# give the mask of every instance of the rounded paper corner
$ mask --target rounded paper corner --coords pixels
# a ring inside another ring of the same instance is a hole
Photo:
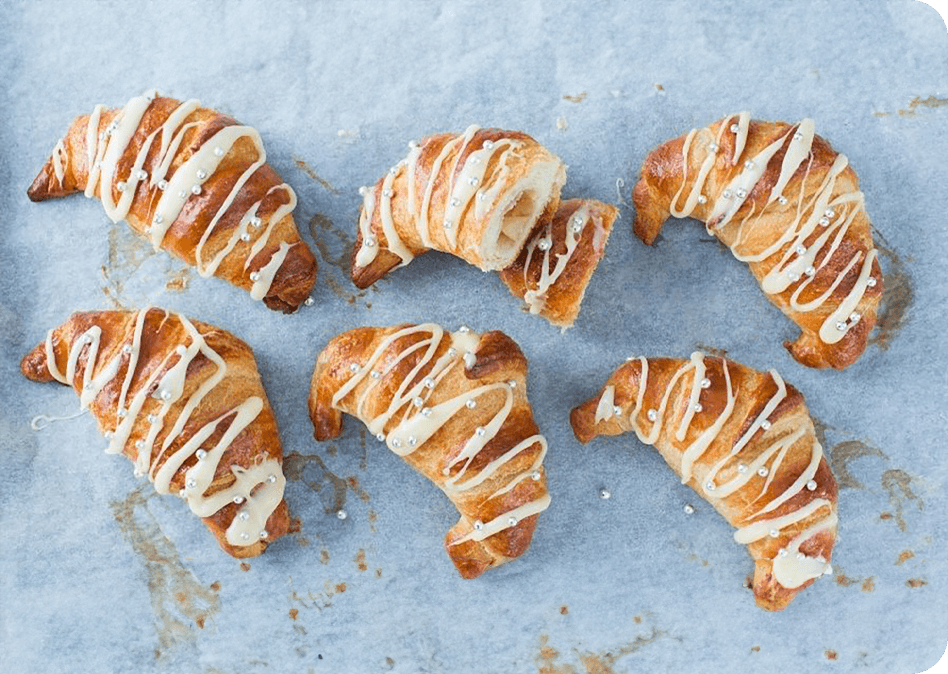
[[[930,668],[918,674],[948,674],[948,642],[946,642],[946,649],[939,660]]]
[[[948,32],[948,0],[915,0],[930,7],[937,12],[941,19],[946,32]],[[946,669],[946,674],[948,674],[948,669]],[[941,672],[936,673],[941,674]]]

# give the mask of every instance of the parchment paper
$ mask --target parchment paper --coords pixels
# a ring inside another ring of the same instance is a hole
[[[948,638],[946,451],[945,265],[948,134],[948,33],[934,9],[909,0],[882,2],[465,2],[255,3],[164,0],[160,3],[78,2],[0,3],[4,92],[0,101],[0,310],[3,406],[0,410],[0,668],[5,672],[519,672],[922,671],[940,658]],[[28,422],[37,414],[69,414],[79,406],[67,388],[30,384],[17,371],[22,356],[74,310],[152,305],[173,309],[231,330],[252,345],[279,421],[286,454],[287,500],[303,527],[244,565],[225,555],[182,501],[158,497],[123,458],[102,455],[104,444],[88,415],[34,432]],[[762,120],[810,118],[859,173],[886,273],[887,296],[877,335],[861,360],[845,372],[817,372],[796,364],[780,345],[797,331],[761,294],[747,269],[692,221],[670,224],[652,249],[631,234],[630,192],[647,151],[667,139],[745,108]],[[460,580],[441,546],[457,515],[445,498],[350,420],[339,441],[316,444],[304,405],[316,354],[332,336],[351,327],[423,320],[507,331],[530,358],[530,399],[550,446],[547,462],[553,499],[525,556],[473,581]],[[626,355],[685,356],[704,346],[760,369],[775,368],[806,395],[841,487],[835,569],[776,616],[757,609],[744,582],[753,564],[728,525],[631,435],[578,445],[569,429],[568,410],[594,393]],[[261,130],[272,165],[298,193],[297,223],[321,259],[314,306],[288,317],[276,314],[220,280],[204,279],[107,219],[99,203],[79,196],[33,205],[24,192],[72,118],[101,103],[116,107],[150,87],[179,98],[195,97]],[[565,334],[521,310],[499,279],[445,255],[431,254],[359,293],[345,274],[363,184],[371,184],[406,153],[409,140],[475,123],[527,131],[570,165],[565,194],[618,202],[622,213],[575,328]]]

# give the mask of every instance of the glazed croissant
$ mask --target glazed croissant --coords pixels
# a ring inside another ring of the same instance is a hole
[[[699,352],[686,359],[630,357],[610,378],[599,394],[571,411],[571,423],[576,437],[584,444],[598,435],[616,435],[632,430],[644,444],[653,444],[676,474],[737,528],[734,540],[746,545],[755,562],[753,589],[758,606],[775,612],[786,607],[795,595],[821,575],[831,573],[830,561],[837,530],[837,485],[824,456],[802,395],[772,370],[765,374],[726,359],[705,356]]]
[[[434,323],[383,328],[367,327],[352,330],[335,337],[319,355],[311,384],[309,408],[318,441],[335,437],[342,431],[342,411],[354,415],[385,445],[440,488],[460,511],[460,520],[447,534],[444,546],[462,577],[471,578],[524,553],[530,543],[538,516],[550,503],[542,461],[548,448],[534,421],[526,390],[527,361],[517,344],[501,332],[493,331],[479,335],[464,327],[450,334]]]
[[[20,369],[29,380],[44,382],[55,380],[71,386],[79,393],[82,409],[90,409],[109,442],[106,453],[123,454],[134,463],[136,475],[147,474],[160,494],[176,493],[187,502],[193,513],[202,518],[225,551],[237,558],[256,556],[289,529],[289,515],[283,496],[282,449],[275,419],[262,385],[251,349],[230,333],[166,310],[147,308],[140,311],[102,311],[75,313],[62,325],[50,331],[46,339],[23,359]]]
[[[98,104],[90,115],[77,116],[28,191],[30,200],[39,201],[84,190],[86,197],[98,196],[113,223],[125,219],[135,232],[148,238],[156,249],[161,248],[196,268],[201,277],[216,275],[245,290],[271,308],[292,313],[307,298],[316,278],[316,261],[305,242],[300,239],[292,214],[296,201],[295,192],[269,167],[258,131],[216,111],[201,107],[197,100],[180,101],[151,95],[132,98],[123,108],[108,110]]]
[[[556,324],[568,327],[578,313],[585,287],[601,257],[617,210],[595,201],[569,202],[560,207],[560,194],[567,172],[563,162],[525,133],[471,126],[462,135],[440,134],[409,145],[409,154],[371,188],[360,188],[363,199],[351,272],[356,287],[366,288],[394,268],[407,265],[415,257],[431,250],[451,253],[486,271],[499,271],[513,294],[525,300],[531,312],[540,314]],[[537,246],[543,251],[533,256],[536,265],[525,275],[524,266]],[[564,224],[571,214],[578,220],[568,230]],[[546,271],[541,271],[540,260],[544,260]]]
[[[605,246],[618,212],[614,206],[593,200],[574,199],[561,202],[553,218],[538,225],[514,263],[500,272],[501,278],[515,296],[523,300],[531,313],[541,315],[555,325],[566,328],[573,324],[578,315],[583,297],[594,272],[605,251]]]
[[[637,211],[633,230],[646,244],[652,244],[668,216],[696,218],[750,268],[767,297],[803,330],[797,341],[785,345],[796,360],[809,367],[842,369],[855,362],[865,349],[883,290],[882,277],[858,180],[846,157],[834,151],[828,142],[814,133],[814,121],[807,118],[796,124],[751,120],[747,112],[730,116],[664,144],[647,156],[632,197]]]

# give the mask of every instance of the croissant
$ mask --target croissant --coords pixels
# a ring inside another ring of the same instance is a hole
[[[752,120],[745,111],[663,144],[647,156],[632,195],[636,209],[634,232],[647,244],[652,244],[668,216],[697,218],[742,261],[746,261],[768,299],[800,327],[801,335],[786,347],[797,361],[809,367],[843,369],[857,360],[865,348],[876,317],[884,285],[858,180],[845,155],[836,153],[827,141],[814,133],[814,121],[807,118],[796,124]]]
[[[753,589],[757,605],[771,611],[783,610],[796,595],[818,577],[833,572],[829,563],[837,531],[837,486],[817,438],[802,395],[772,370],[765,374],[724,358],[708,357],[699,352],[686,359],[632,357],[614,372],[600,393],[571,411],[571,424],[577,439],[584,444],[598,435],[616,435],[632,430],[644,444],[653,444],[676,474],[737,528],[734,540],[746,545],[755,562]]]
[[[515,296],[524,300],[531,313],[541,315],[555,325],[565,328],[570,327],[577,318],[585,291],[601,258],[618,211],[614,206],[593,200],[572,199],[561,203],[553,218],[538,225],[514,263],[500,272],[501,278]]]
[[[132,98],[123,108],[108,110],[98,104],[90,115],[78,116],[57,145],[27,193],[36,202],[83,191],[87,197],[98,196],[113,223],[125,219],[135,232],[148,238],[156,250],[161,248],[196,268],[201,277],[217,276],[246,291],[272,309],[291,312],[307,299],[315,280],[317,262],[306,244],[300,238],[292,214],[296,201],[295,192],[269,167],[261,138],[256,130],[218,112],[200,106],[198,100],[181,101],[148,95]]]
[[[161,309],[149,308],[138,311],[101,311],[74,313],[64,324],[48,332],[47,339],[23,358],[20,369],[28,379],[41,382],[58,381],[76,389],[83,409],[90,409],[109,442],[106,453],[126,455],[134,464],[136,475],[147,474],[160,494],[177,493],[204,522],[226,552],[237,558],[256,556],[289,530],[289,515],[283,496],[282,449],[276,423],[260,379],[250,347],[229,332]]]
[[[529,546],[538,516],[550,503],[543,464],[548,445],[535,424],[526,391],[527,361],[517,344],[502,332],[492,331],[479,335],[462,326],[458,332],[446,333],[439,325],[428,324],[357,328],[335,337],[319,355],[311,383],[309,409],[318,441],[335,437],[341,432],[343,411],[361,419],[376,438],[440,488],[460,511],[460,519],[445,536],[445,549],[462,577],[471,578],[523,554]]]

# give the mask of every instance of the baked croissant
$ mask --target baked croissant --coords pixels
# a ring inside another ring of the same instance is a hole
[[[735,540],[746,545],[755,562],[753,589],[758,607],[773,611],[783,610],[800,591],[831,570],[830,561],[837,530],[837,485],[824,456],[802,395],[772,370],[765,374],[726,359],[706,356],[699,352],[686,359],[632,357],[616,370],[599,394],[572,410],[571,423],[576,437],[584,444],[598,435],[616,435],[632,430],[642,442],[654,445],[677,475],[737,528]]]
[[[668,216],[697,218],[741,260],[747,263],[768,298],[803,330],[796,342],[784,344],[796,360],[809,367],[842,369],[855,362],[864,350],[875,320],[883,288],[882,277],[858,180],[845,155],[836,153],[827,141],[814,133],[814,121],[807,118],[796,124],[752,120],[745,111],[663,144],[647,156],[633,194],[636,211],[634,231],[646,244],[652,244]]]
[[[342,412],[357,416],[377,438],[419,472],[437,485],[460,511],[460,520],[449,530],[444,544],[461,577],[473,578],[524,553],[530,543],[538,516],[550,503],[543,464],[548,445],[534,422],[526,391],[527,361],[516,343],[498,330],[478,335],[464,327],[452,334],[432,323],[385,328],[367,327],[352,330],[335,337],[318,356],[311,384],[309,408],[318,441],[335,437],[342,431]]]
[[[218,112],[202,107],[197,100],[180,101],[148,95],[132,98],[123,108],[108,110],[98,104],[90,115],[78,116],[55,148],[27,193],[33,202],[83,191],[87,197],[98,196],[113,223],[125,219],[135,232],[148,238],[156,249],[161,248],[191,265],[204,277],[215,275],[247,291],[271,308],[292,313],[307,298],[315,280],[317,262],[306,244],[300,238],[292,214],[296,201],[295,192],[268,166],[261,137],[256,130]]]
[[[524,300],[530,312],[541,315],[555,325],[565,328],[571,326],[577,318],[585,291],[601,258],[618,211],[614,206],[593,200],[574,199],[562,202],[552,219],[538,225],[515,262],[500,272],[501,278],[515,296]]]
[[[165,310],[148,308],[138,311],[101,311],[74,313],[64,324],[48,332],[46,340],[23,358],[20,369],[29,380],[44,382],[55,380],[71,386],[79,393],[82,409],[90,409],[109,442],[106,453],[125,455],[134,463],[136,475],[147,474],[160,494],[176,493],[186,501],[194,514],[202,518],[225,551],[237,558],[256,556],[289,529],[289,515],[283,496],[282,449],[275,420],[260,379],[251,348],[228,332]]]
[[[352,266],[352,280],[357,287],[366,288],[395,267],[408,265],[417,255],[433,250],[451,253],[486,271],[499,270],[513,263],[539,219],[549,219],[557,207],[566,169],[562,161],[525,133],[470,126],[462,135],[438,134],[417,143],[409,143],[409,155],[395,166],[373,187],[360,189],[363,198]]]

